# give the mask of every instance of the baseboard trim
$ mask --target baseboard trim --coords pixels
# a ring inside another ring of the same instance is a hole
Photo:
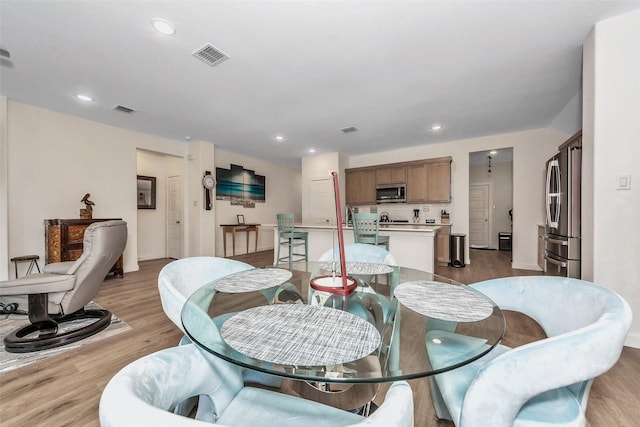
[[[634,334],[629,333],[626,338],[624,345],[630,347],[640,349],[640,335]]]
[[[528,264],[512,262],[512,268],[516,269],[520,269],[536,271],[542,271],[542,269],[536,264]]]

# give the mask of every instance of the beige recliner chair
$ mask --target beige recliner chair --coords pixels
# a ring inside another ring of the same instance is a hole
[[[42,273],[29,275],[18,279],[0,282],[0,302],[5,307],[5,311],[24,310],[28,311],[30,324],[13,331],[4,338],[5,349],[9,352],[19,353],[43,350],[68,344],[83,339],[104,329],[110,324],[111,314],[108,310],[90,310],[84,308],[97,294],[105,277],[125,249],[127,238],[127,226],[125,221],[114,220],[93,223],[85,230],[82,255],[78,260],[70,262],[54,263],[46,265]],[[99,319],[94,322],[65,332],[58,332],[58,324],[92,318]]]

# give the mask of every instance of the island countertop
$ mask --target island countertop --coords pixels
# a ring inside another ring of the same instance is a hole
[[[395,258],[398,265],[433,273],[435,268],[436,236],[441,228],[451,224],[386,223],[380,226],[379,233],[390,237],[389,244],[389,251]],[[323,253],[337,244],[337,230],[335,225],[327,224],[298,224],[294,226],[296,230],[308,233],[308,261],[318,260]],[[266,227],[271,226],[274,230],[274,264],[277,264],[277,256],[279,240],[277,230],[277,224],[262,224]],[[345,245],[354,243],[353,227],[343,225]],[[280,256],[286,256],[287,246],[282,246]]]

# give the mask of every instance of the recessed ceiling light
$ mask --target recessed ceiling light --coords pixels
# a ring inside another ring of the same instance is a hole
[[[275,140],[279,141],[283,141],[284,139],[285,138],[281,135],[276,135],[275,138]]]
[[[186,135],[184,138],[186,141],[190,141],[192,139],[191,136]]]
[[[157,18],[152,20],[152,24],[157,31],[163,34],[167,35],[171,35],[175,34],[175,30],[173,26],[168,22],[162,19]]]
[[[433,131],[438,131],[442,129],[442,125],[438,124],[436,124],[431,127],[432,132]]]
[[[498,153],[497,152],[496,150],[493,150],[489,152],[490,155],[494,155]]]
[[[81,94],[75,94],[76,98],[83,101],[89,102],[94,100],[93,98],[87,95]]]
[[[315,153],[316,150],[313,148],[311,148],[307,151],[309,151],[309,153]]]

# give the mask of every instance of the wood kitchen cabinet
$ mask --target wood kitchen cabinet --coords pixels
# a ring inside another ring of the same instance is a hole
[[[75,261],[82,255],[83,247],[84,232],[89,225],[95,222],[109,221],[114,219],[48,219],[44,221],[45,227],[45,241],[46,247],[45,264],[57,262]],[[122,277],[123,275],[123,257],[121,256],[109,272]],[[119,220],[121,218],[113,218]]]
[[[450,202],[451,158],[443,158],[414,163],[407,166],[407,203],[431,203],[433,202],[446,203]]]
[[[405,166],[382,166],[376,168],[376,185],[397,184],[405,184],[407,179]]]
[[[438,231],[436,238],[436,261],[439,266],[448,266],[450,259],[450,226],[442,226]]]
[[[538,225],[538,242],[537,261],[538,265],[542,270],[546,272],[546,261],[544,256],[545,254],[545,237],[546,231],[544,225]]]
[[[376,178],[376,172],[375,168],[366,168],[364,169],[353,169],[345,171],[346,189],[346,204],[350,205],[367,204],[375,204],[376,202],[375,196]]]

